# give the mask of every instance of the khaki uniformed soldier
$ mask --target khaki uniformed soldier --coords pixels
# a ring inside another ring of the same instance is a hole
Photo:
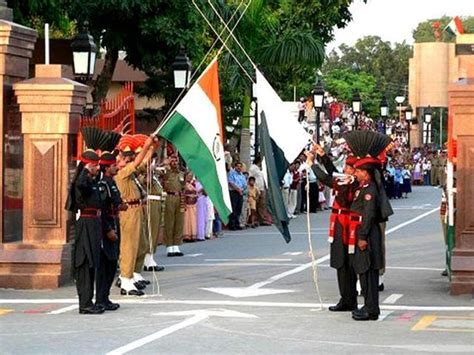
[[[431,175],[431,185],[434,186],[438,186],[439,184],[439,167],[441,163],[437,152],[435,152],[432,157],[431,160],[432,164]]]
[[[145,257],[144,266],[144,271],[163,271],[164,267],[157,264],[154,258],[158,244],[158,237],[162,222],[163,194],[163,189],[156,174],[152,168],[150,177],[146,176],[150,185],[150,193],[148,197],[147,213],[149,213],[149,220],[147,217],[147,223],[146,230],[150,232],[150,239],[151,245]]]
[[[183,198],[184,178],[184,173],[179,170],[177,156],[172,156],[170,159],[170,169],[167,170],[163,177],[163,183],[166,194],[167,194],[165,208],[165,243],[167,247],[167,256],[171,257],[176,256],[183,256],[183,254],[178,247],[182,244],[182,238],[184,218],[184,202]]]
[[[119,171],[115,179],[123,201],[128,206],[128,210],[120,212],[120,232],[121,236],[120,247],[121,295],[135,295],[140,296],[144,294],[143,292],[138,290],[133,280],[137,254],[144,221],[143,212],[143,200],[139,189],[134,179],[138,168],[145,158],[153,143],[153,139],[149,136],[141,152],[133,159],[134,155],[134,151],[137,147],[136,141],[130,136],[124,136],[119,143],[119,148],[121,151],[118,158]]]

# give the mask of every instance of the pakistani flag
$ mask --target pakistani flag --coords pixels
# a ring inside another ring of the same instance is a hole
[[[274,224],[280,232],[287,243],[291,242],[291,236],[289,230],[289,220],[280,187],[280,183],[281,179],[278,175],[278,165],[282,158],[280,152],[274,141],[270,138],[265,112],[261,112],[261,122],[259,127],[261,151],[265,162],[268,191],[266,196],[269,210]]]
[[[444,30],[454,36],[459,35],[457,34],[462,34],[465,32],[464,31],[461,19],[460,19],[458,15],[451,20],[445,28]]]
[[[201,183],[209,196],[224,223],[228,224],[228,217],[231,212],[231,206],[224,157],[222,125],[219,88],[217,57],[209,65],[197,81],[189,90],[162,127],[157,132],[175,146],[187,165]]]
[[[261,117],[262,111],[265,115],[269,135],[274,143],[274,154],[276,167],[279,179],[282,179],[290,163],[294,161],[304,149],[307,144],[311,142],[312,138],[305,130],[300,123],[298,123],[294,116],[265,78],[257,68],[256,73],[256,82],[254,89],[257,98],[259,113]]]

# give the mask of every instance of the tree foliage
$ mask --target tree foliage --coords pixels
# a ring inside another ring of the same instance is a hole
[[[330,53],[322,69],[324,79],[325,81],[327,76],[331,77],[342,73],[346,70],[356,74],[366,74],[375,79],[375,85],[373,89],[380,97],[385,95],[391,108],[394,109],[395,105],[394,99],[397,95],[402,94],[407,97],[408,73],[408,61],[412,54],[412,47],[405,42],[393,44],[376,36],[368,36],[358,40],[353,47],[343,44],[339,46],[338,51],[335,50]],[[378,111],[372,111],[372,114],[378,114]]]
[[[352,99],[355,93],[359,93],[362,101],[362,110],[374,117],[378,116],[379,106],[382,96],[381,92],[377,90],[377,81],[375,77],[367,72],[361,71],[357,72],[347,68],[343,69],[335,69],[331,71],[324,77],[325,87],[331,94],[338,98],[338,100],[349,103]]]
[[[432,19],[419,23],[417,27],[413,32],[413,37],[416,43],[427,42],[435,42],[436,40],[433,29],[432,24],[439,21],[441,30],[445,28],[452,19],[452,17],[444,16],[437,19]],[[474,15],[469,17],[461,17],[462,22],[465,33],[474,33]],[[445,31],[443,31],[441,39],[444,42],[453,42],[456,38]]]
[[[181,46],[185,46],[188,54],[195,65],[201,62],[205,53],[216,37],[193,6],[193,2],[186,0],[9,0],[9,5],[15,10],[15,21],[41,30],[43,22],[49,22],[62,33],[54,36],[69,37],[87,20],[91,34],[106,51],[104,68],[94,85],[94,97],[97,101],[105,97],[120,50],[126,52],[125,60],[135,68],[145,71],[149,78],[142,93],[148,96],[164,96],[167,102],[171,102],[175,93],[172,87],[171,64]],[[298,86],[299,91],[309,92],[314,78],[314,70],[324,62],[324,44],[333,39],[333,27],[344,27],[351,19],[349,7],[353,0],[253,0],[235,33],[253,60],[285,99],[291,99],[294,86]],[[229,54],[224,51],[221,60],[221,79],[224,105],[229,105],[229,111],[224,106],[224,112],[235,112],[244,95],[249,95],[251,84]],[[211,2],[217,9],[227,22],[241,2],[240,0],[215,0]],[[219,31],[223,28],[206,0],[195,0]],[[233,41],[229,39],[228,44],[249,73],[253,73],[253,67]],[[241,5],[235,18],[244,10]]]

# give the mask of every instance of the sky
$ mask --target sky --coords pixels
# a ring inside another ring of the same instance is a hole
[[[401,42],[405,39],[409,44],[413,43],[412,32],[419,23],[429,19],[438,18],[444,15],[451,16],[474,16],[474,0],[368,0],[366,5],[362,0],[354,0],[353,4],[349,7],[354,19],[344,28],[335,30],[335,40],[327,45],[327,53],[341,44],[345,43],[352,46],[359,38],[369,35],[377,35],[386,41],[395,42]]]

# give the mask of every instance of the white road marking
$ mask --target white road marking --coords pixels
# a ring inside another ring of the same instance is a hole
[[[402,296],[403,298],[403,294],[392,294],[386,298],[383,302],[385,304],[395,304]]]
[[[402,270],[408,270],[427,271],[441,271],[446,270],[443,268],[438,268],[420,267],[401,267],[393,266],[389,266],[385,268],[387,269]]]
[[[160,313],[156,313],[153,315],[170,316],[186,316],[190,315],[193,316],[179,323],[144,337],[118,348],[107,353],[107,355],[121,355],[136,349],[165,336],[205,320],[211,316],[222,317],[245,318],[258,318],[257,316],[245,313],[222,309],[212,310],[198,310],[178,312]]]
[[[60,314],[68,312],[74,310],[78,309],[80,307],[76,304],[74,305],[68,306],[60,309],[49,312],[46,314]]]
[[[412,266],[414,267],[409,266],[403,267],[405,266],[396,267],[398,266],[387,266],[384,268],[394,270],[414,271],[442,271],[445,269],[443,268],[436,268],[424,267],[420,267]],[[323,268],[330,267],[330,265],[328,264],[322,264],[318,266]]]
[[[128,344],[113,350],[107,353],[107,355],[117,355],[124,354],[156,340],[173,333],[177,331],[195,324],[207,319],[207,316],[203,314],[197,314],[197,315],[187,319],[181,322],[157,332]]]
[[[320,303],[277,302],[257,301],[212,300],[163,300],[120,298],[112,298],[121,304],[142,305],[161,305],[172,304],[208,306],[232,306],[255,307],[294,308],[320,308]],[[474,306],[440,306],[432,305],[428,306],[418,305],[387,305],[381,304],[380,308],[385,310],[400,311],[430,311],[434,312],[438,311],[443,312],[474,312]],[[65,299],[0,299],[0,304],[68,304],[77,303],[77,299],[73,298],[67,298]],[[323,303],[324,308],[334,305],[334,301],[330,303]]]
[[[212,292],[222,294],[233,297],[237,298],[246,297],[252,297],[271,294],[286,293],[295,292],[292,290],[264,289],[263,287],[288,276],[298,273],[307,269],[311,267],[313,263],[309,262],[288,271],[275,275],[264,281],[256,283],[248,287],[224,287],[202,288],[201,289]],[[326,256],[320,258],[315,261],[316,265],[328,260],[330,256],[326,254]]]
[[[296,256],[303,254],[303,252],[287,252],[283,253],[283,255]]]
[[[281,233],[277,231],[273,231],[275,232],[257,232],[254,234],[263,235],[281,235]],[[251,233],[229,233],[229,236],[247,236],[252,235]],[[290,231],[290,234],[293,235],[307,235],[307,232],[296,232]],[[312,230],[311,234],[316,235],[325,235],[328,233],[325,231],[317,232],[313,232]]]
[[[257,261],[255,262],[261,261],[265,262],[265,261],[269,262],[270,261],[292,261],[292,259],[290,258],[285,258],[287,259],[281,258],[253,258],[249,259],[205,259],[206,263],[207,261],[214,262],[219,262],[234,261],[238,262],[245,261]]]
[[[197,253],[195,254],[186,254],[183,256],[188,257],[197,257],[203,255],[202,253]]]
[[[386,231],[386,235],[394,232],[402,228],[419,220],[439,210],[441,208],[437,207],[414,218],[398,225]]]
[[[261,289],[264,286],[272,283],[283,278],[303,271],[312,266],[312,263],[310,262],[283,273],[274,276],[265,281],[246,287],[224,287],[202,288],[201,289],[216,293],[222,294],[237,298],[246,297],[252,297],[271,294],[292,292],[291,290]],[[386,235],[390,234],[431,214],[439,210],[439,207],[438,207],[398,225],[387,230]],[[317,265],[324,261],[329,260],[330,256],[329,254],[315,261]],[[217,261],[228,260],[230,259],[205,259],[211,261]],[[247,261],[251,259],[243,259]],[[232,259],[235,261],[239,259]]]
[[[381,312],[377,321],[381,322],[382,321],[386,319],[389,315],[393,313],[393,311],[391,311],[381,310]]]
[[[196,264],[198,263],[175,264],[166,264],[165,267],[184,267],[188,266],[197,267],[214,267],[219,266],[217,267],[228,266],[272,266],[276,267],[289,266],[298,266],[302,264],[298,263],[278,263],[272,262],[266,263],[244,262],[220,262],[212,263],[204,263]]]

